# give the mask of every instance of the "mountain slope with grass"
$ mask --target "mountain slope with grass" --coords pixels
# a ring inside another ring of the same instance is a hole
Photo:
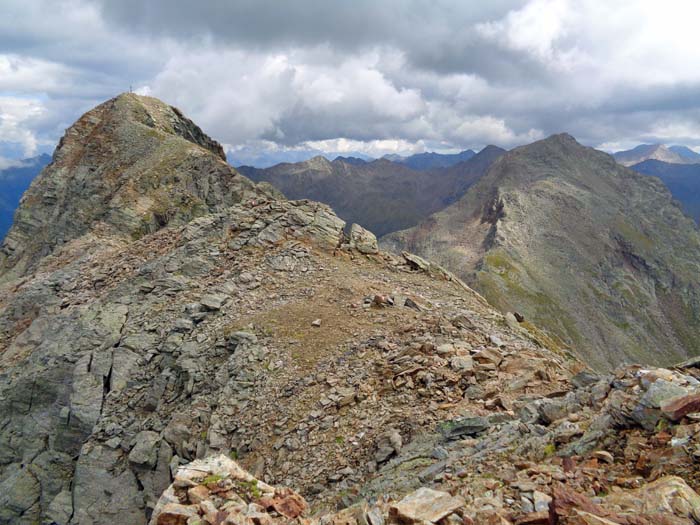
[[[384,237],[383,245],[394,250],[409,250],[432,259],[457,273],[503,311],[517,311],[561,340],[561,345],[574,349],[580,357],[603,370],[624,362],[667,364],[700,352],[700,236],[693,222],[683,214],[662,182],[617,165],[610,156],[577,143],[569,135],[558,135],[508,152],[456,203],[422,222],[419,226]]]

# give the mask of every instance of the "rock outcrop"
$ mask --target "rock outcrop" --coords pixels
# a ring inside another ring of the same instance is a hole
[[[602,370],[624,363],[670,364],[700,352],[700,235],[694,223],[682,213],[663,184],[618,165],[609,155],[580,145],[569,135],[558,135],[511,151],[499,159],[460,201],[424,221],[419,226],[381,238],[380,245],[397,251],[407,250],[437,262],[455,272],[503,312],[514,311],[552,335],[552,347],[569,348],[588,363]]]

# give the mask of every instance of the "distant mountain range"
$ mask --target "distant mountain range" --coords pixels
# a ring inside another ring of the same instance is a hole
[[[339,216],[349,223],[355,222],[380,235],[415,225],[423,219],[459,199],[470,186],[483,175],[491,164],[506,151],[495,146],[489,146],[469,159],[449,166],[420,171],[408,167],[405,163],[392,161],[385,158],[369,162],[358,159],[339,157],[331,162],[321,155],[300,163],[283,163],[264,170],[247,166],[238,167],[239,171],[256,182],[269,182],[291,199],[313,199],[329,204]]]
[[[625,166],[631,166],[647,160],[657,160],[670,163],[681,164],[685,164],[700,163],[700,155],[686,146],[666,146],[662,144],[644,144],[636,147],[630,150],[620,151],[613,154],[617,162]]]
[[[282,163],[292,163],[303,162],[317,156],[323,156],[330,160],[340,156],[343,157],[360,159],[366,161],[374,160],[374,158],[359,152],[327,152],[313,149],[273,151],[262,151],[251,149],[240,149],[242,150],[230,151],[226,154],[227,161],[233,166],[245,165],[252,166],[259,168],[267,168]]]
[[[461,162],[468,160],[477,154],[474,150],[469,149],[455,154],[443,154],[432,152],[421,153],[405,157],[397,155],[388,155],[383,158],[403,164],[412,169],[419,171],[424,171],[436,168],[440,168],[449,167]]]
[[[370,162],[377,159],[360,152],[326,152],[319,150],[294,150],[263,152],[248,150],[239,150],[227,153],[227,159],[230,164],[237,167],[243,165],[262,169],[285,163],[293,163],[304,162],[318,156],[324,157],[330,161],[340,159],[350,163]],[[395,154],[388,154],[381,158],[401,164],[418,171],[422,171],[442,167],[448,167],[473,157],[476,153],[472,149],[453,154],[445,154],[433,152],[420,153],[408,156],[403,156]]]
[[[700,223],[700,164],[678,164],[665,162],[653,159],[649,159],[630,167],[635,171],[660,178],[670,190],[675,198],[680,202],[686,213],[692,217],[696,222]]]
[[[0,171],[0,241],[4,238],[13,221],[13,216],[22,195],[42,169],[51,161],[51,156],[47,154],[42,155],[20,161],[19,165],[1,170]]]

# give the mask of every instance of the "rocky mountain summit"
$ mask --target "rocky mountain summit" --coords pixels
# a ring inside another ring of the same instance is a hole
[[[383,245],[397,251],[407,250],[434,260],[458,274],[502,311],[516,311],[560,340],[558,344],[571,350],[597,369],[608,369],[622,363],[670,364],[700,352],[700,236],[694,222],[684,215],[660,180],[642,176],[617,164],[609,155],[580,145],[565,133],[508,152],[456,203],[422,222],[419,226],[384,237]]]
[[[296,164],[280,164],[263,170],[244,166],[238,169],[245,175],[255,181],[268,182],[292,199],[308,198],[330,205],[340,217],[349,222],[359,223],[377,235],[382,235],[416,225],[431,214],[442,209],[459,199],[469,187],[485,173],[488,167],[506,151],[495,146],[488,146],[476,155],[469,156],[467,160],[443,167],[416,171],[400,163],[384,159],[360,163],[339,158],[331,162],[321,156]]]
[[[325,204],[285,200],[268,188],[255,185],[223,164],[217,147],[176,110],[152,99],[126,94],[88,113],[67,133],[60,148],[71,160],[58,154],[22,202],[0,286],[0,523],[179,525],[304,523],[380,525],[385,523],[600,524],[689,524],[700,517],[697,459],[700,455],[700,370],[695,360],[672,370],[634,366],[599,375],[557,349],[539,328],[498,312],[450,272],[413,254],[396,256],[378,251],[375,236],[355,224],[349,228]],[[165,221],[158,221],[149,195],[163,195]],[[99,198],[77,190],[81,185],[99,193],[103,211],[81,205]],[[131,140],[134,128],[151,140],[145,153]],[[58,192],[56,207],[39,189],[71,187],[73,192]],[[40,223],[60,237],[28,235]],[[166,170],[154,168],[174,156]],[[101,139],[88,148],[96,129]]]
[[[130,237],[135,239],[169,224],[184,224],[193,218],[231,205],[263,191],[257,190],[251,182],[237,174],[226,162],[222,147],[176,109],[152,98],[126,94],[102,104],[85,114],[68,130],[56,149],[52,162],[35,180],[23,197],[14,222],[0,249],[0,280],[23,275],[38,260],[62,245],[87,233]]]

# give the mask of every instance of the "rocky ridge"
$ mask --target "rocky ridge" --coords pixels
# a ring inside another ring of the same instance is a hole
[[[382,237],[382,246],[396,251],[407,250],[426,257],[455,272],[502,311],[517,311],[528,321],[548,331],[557,347],[568,348],[597,369],[610,369],[622,363],[672,364],[700,352],[700,235],[694,223],[684,215],[665,186],[658,179],[642,176],[617,164],[609,155],[582,146],[565,133],[512,150],[495,162],[488,171],[457,203],[435,214],[414,228]]]
[[[286,201],[228,171],[243,189],[239,201],[132,236],[129,219],[86,222],[85,232],[56,245],[42,258],[30,240],[17,236],[15,251],[26,255],[21,278],[5,275],[0,287],[0,523],[99,524],[109,522],[139,524],[302,523],[372,524],[397,521],[456,523],[545,523],[553,516],[563,523],[685,523],[698,516],[698,370],[694,361],[676,370],[629,367],[604,376],[587,372],[579,361],[549,349],[547,334],[498,312],[451,273],[410,253],[398,257],[379,251],[373,234],[354,224],[346,236],[345,225],[326,205],[307,201]],[[155,101],[127,94],[101,117],[113,122],[135,118],[130,105]],[[84,149],[74,162],[92,173],[101,173],[108,158],[91,159]],[[204,166],[220,166],[218,153],[196,145]],[[61,147],[75,151],[85,137],[68,135]],[[181,176],[197,181],[203,173],[190,167]],[[28,217],[35,201],[24,199],[21,212]],[[54,170],[42,178],[68,177],[73,173]],[[83,218],[78,202],[65,205]],[[131,161],[128,148],[115,153]]]

